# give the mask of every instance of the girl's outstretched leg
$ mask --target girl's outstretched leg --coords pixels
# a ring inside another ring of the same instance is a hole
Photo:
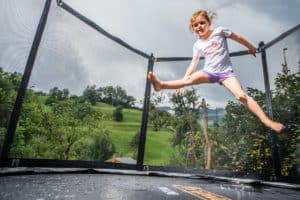
[[[187,86],[195,84],[208,83],[210,82],[209,79],[205,73],[201,71],[197,72],[196,72],[188,76],[181,79],[170,81],[160,81],[153,72],[149,72],[148,74],[148,78],[151,82],[153,86],[155,91],[159,91],[162,89],[178,89]]]
[[[272,120],[266,115],[262,109],[253,98],[247,95],[243,90],[238,80],[234,77],[230,77],[226,79],[221,83],[235,96],[235,98],[238,100],[253,113],[260,119],[263,124],[278,133],[279,133],[284,129],[284,125],[278,122]]]

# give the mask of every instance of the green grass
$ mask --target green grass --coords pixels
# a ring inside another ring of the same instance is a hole
[[[42,104],[45,102],[48,97],[46,96],[39,96],[41,95],[37,96],[38,103],[39,102]]]
[[[156,132],[149,130],[147,132],[146,146],[145,151],[144,163],[147,165],[167,165],[171,157],[172,147],[171,148],[171,143],[170,141],[172,136],[171,133],[163,131]]]
[[[134,151],[130,148],[130,143],[134,135],[138,132],[140,132],[141,123],[142,115],[142,111],[134,109],[123,109],[123,116],[124,120],[121,122],[117,122],[110,120],[103,121],[103,125],[108,128],[111,132],[111,137],[116,147],[116,157],[131,157],[134,159],[138,159],[134,155]],[[146,144],[145,150],[144,163],[148,165],[165,165],[169,162],[171,154],[172,149],[170,140],[171,138],[171,133],[166,131],[162,131],[156,132],[152,130],[151,126],[149,126],[147,131]],[[102,103],[96,106],[106,115],[111,115],[115,109],[115,107]]]

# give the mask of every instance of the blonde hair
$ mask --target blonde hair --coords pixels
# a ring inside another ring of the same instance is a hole
[[[213,12],[204,10],[200,10],[196,12],[192,15],[192,16],[190,20],[189,28],[193,33],[193,25],[195,22],[197,18],[197,17],[202,16],[210,23],[208,24],[211,24],[213,19],[215,19],[217,16],[217,14]]]

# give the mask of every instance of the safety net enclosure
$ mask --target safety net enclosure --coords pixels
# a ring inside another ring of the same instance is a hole
[[[182,95],[174,95],[174,91],[169,90],[154,92],[147,77],[148,71],[154,71],[161,80],[172,80],[181,78],[190,62],[190,52],[168,57],[166,52],[149,52],[141,41],[147,31],[137,28],[134,32],[137,38],[138,47],[131,45],[135,40],[127,41],[125,32],[113,25],[102,27],[103,21],[94,17],[92,6],[81,7],[71,1],[39,1],[29,0],[22,2],[3,0],[0,5],[1,14],[0,47],[5,50],[0,52],[0,93],[0,126],[1,167],[72,167],[126,169],[197,172],[213,174],[217,171],[246,174],[256,174],[268,177],[289,177],[297,179],[299,175],[299,101],[300,97],[299,70],[299,37],[300,26],[296,25],[273,39],[256,45],[260,48],[255,58],[245,50],[231,52],[234,71],[247,92],[257,101],[271,118],[283,122],[287,128],[279,135],[268,129],[224,88],[217,84],[205,84],[197,86],[187,87]],[[151,25],[145,22],[153,35],[156,31],[151,29]],[[25,4],[35,5],[30,10]],[[161,49],[166,44],[162,42]],[[202,58],[199,67],[203,65]]]

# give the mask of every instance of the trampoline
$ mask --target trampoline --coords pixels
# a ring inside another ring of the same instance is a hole
[[[185,126],[179,123],[183,118],[177,118],[178,131],[166,124],[155,124],[155,117],[167,116],[171,118],[177,114],[170,107],[173,98],[167,97],[166,104],[154,105],[154,101],[164,99],[167,94],[161,98],[151,94],[151,85],[146,76],[148,72],[163,68],[160,77],[176,76],[175,70],[182,71],[178,66],[190,61],[191,57],[180,56],[162,57],[142,51],[108,31],[64,1],[44,0],[45,4],[39,3],[42,12],[32,13],[37,19],[30,21],[38,27],[34,31],[27,27],[23,21],[19,23],[23,31],[31,36],[25,39],[26,45],[17,47],[22,49],[23,63],[8,63],[4,70],[0,67],[1,77],[21,77],[12,80],[17,83],[12,103],[5,109],[0,103],[1,115],[0,140],[2,147],[0,167],[0,199],[34,199],[38,200],[55,199],[286,199],[299,199],[299,142],[297,138],[299,131],[297,107],[289,98],[282,107],[292,105],[287,111],[280,110],[281,97],[273,99],[276,81],[281,78],[299,78],[299,72],[293,72],[294,68],[288,68],[286,53],[295,46],[294,59],[297,55],[297,42],[300,28],[299,23],[268,42],[260,42],[258,56],[254,61],[245,57],[249,51],[238,51],[229,53],[235,63],[252,63],[263,66],[256,75],[261,81],[249,79],[250,90],[258,99],[271,118],[280,117],[278,113],[283,112],[286,118],[296,120],[287,122],[289,130],[281,136],[263,128],[250,116],[244,113],[239,106],[225,96],[223,101],[210,101],[220,90],[213,88],[215,94],[209,95],[205,87],[202,92],[213,105],[208,108],[201,106],[206,116],[199,117],[198,122],[208,120],[209,131],[215,133],[210,136],[216,147],[213,153],[219,156],[213,164],[215,168],[205,169],[198,166],[206,162],[205,144],[201,138],[201,124],[195,133],[187,131],[183,137],[178,130]],[[278,48],[283,50],[284,62],[270,75],[268,66],[275,66],[274,60],[278,55]],[[250,121],[248,125],[236,124],[224,113],[229,112],[225,105],[232,109],[231,117]],[[194,160],[190,159],[187,148],[195,141],[200,148],[193,153],[198,157]],[[104,67],[90,60],[96,57],[107,60],[108,67],[99,72],[95,69]],[[106,96],[107,91],[119,92],[129,101],[122,101],[118,95],[113,101]],[[118,108],[125,113],[124,123],[116,120],[115,114]],[[115,55],[128,70],[120,69],[113,59]],[[229,128],[236,125],[235,133],[228,133],[219,129]],[[21,7],[14,16],[7,11],[7,15],[19,18]],[[291,141],[292,150],[288,150],[286,141]],[[235,141],[236,135],[241,133],[242,140]],[[76,66],[70,70],[58,66]],[[107,77],[111,73],[117,73],[116,78]],[[49,69],[44,66],[45,62],[54,68]],[[93,103],[93,93],[99,94]],[[247,69],[247,75],[253,73],[252,69]],[[138,79],[132,82],[132,74]],[[272,104],[276,104],[277,110],[273,110]],[[247,140],[251,140],[253,144],[245,144]],[[141,101],[134,105],[135,98]],[[23,70],[13,66],[24,66]],[[280,47],[289,45],[289,49]],[[89,51],[82,60],[85,51]],[[64,87],[69,89],[61,89],[56,86]],[[50,82],[46,76],[53,78]],[[129,90],[128,95],[123,88]],[[75,32],[69,32],[73,27]],[[102,85],[96,89],[96,84]],[[19,31],[12,31],[12,35]],[[79,44],[73,42],[75,38]],[[92,51],[99,48],[99,52]],[[59,54],[66,51],[66,55]],[[10,30],[10,24],[6,28]]]
[[[72,168],[69,169],[65,168],[60,169],[54,168],[19,168],[17,169],[2,169],[1,172],[0,182],[2,186],[0,190],[0,196],[2,200],[11,199],[108,199],[171,199],[218,199],[222,200],[235,199],[299,199],[300,190],[300,185],[286,183],[262,181],[257,179],[232,178],[217,176],[205,176],[197,174],[179,173],[170,173],[155,171],[144,172],[131,170],[76,169]]]

